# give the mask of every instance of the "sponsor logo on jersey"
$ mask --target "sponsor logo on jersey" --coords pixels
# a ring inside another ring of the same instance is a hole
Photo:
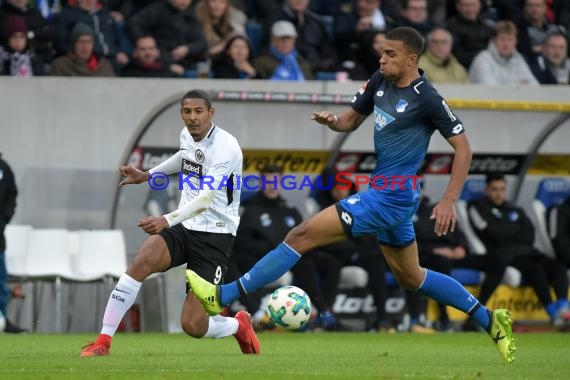
[[[395,118],[378,107],[374,105],[374,110],[375,128],[379,131],[386,126],[391,123],[395,120]]]
[[[378,92],[377,90],[376,96],[378,97],[382,97],[384,95],[384,91],[380,90]]]
[[[203,152],[199,149],[198,148],[195,152],[195,157],[197,162],[200,163],[204,162],[205,157]]]
[[[201,178],[203,174],[203,169],[202,165],[191,161],[190,160],[182,159],[182,165],[181,172],[185,174],[185,175],[189,175],[195,178]]]
[[[400,99],[398,103],[395,107],[397,112],[400,113],[404,112],[407,106],[408,106],[408,102],[406,100],[402,99]]]

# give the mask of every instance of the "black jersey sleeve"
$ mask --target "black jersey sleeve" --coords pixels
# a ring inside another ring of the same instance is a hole
[[[424,97],[424,104],[428,121],[434,128],[438,130],[445,139],[464,133],[465,129],[462,122],[456,114],[451,109],[443,97],[434,89],[428,95]]]

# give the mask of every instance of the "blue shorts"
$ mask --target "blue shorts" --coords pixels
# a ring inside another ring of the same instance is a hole
[[[351,196],[338,202],[336,206],[342,224],[348,236],[354,237],[365,235],[376,234],[379,244],[398,248],[407,246],[415,242],[415,234],[413,224],[413,217],[419,205],[419,192],[408,193],[406,197],[399,197],[395,194],[373,190],[368,191]]]

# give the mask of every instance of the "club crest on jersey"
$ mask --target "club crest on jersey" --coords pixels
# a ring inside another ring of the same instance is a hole
[[[205,157],[203,152],[199,149],[198,148],[195,152],[195,157],[197,162],[200,163],[204,162]]]
[[[398,103],[395,107],[397,112],[399,113],[404,112],[408,104],[408,103],[406,100],[402,99],[400,99]]]
[[[374,110],[375,128],[379,131],[386,126],[391,123],[395,120],[395,118],[378,107],[374,105]]]
[[[188,176],[192,176],[194,178],[201,178],[203,174],[203,169],[202,165],[191,161],[190,160],[182,159],[182,165],[181,172]]]

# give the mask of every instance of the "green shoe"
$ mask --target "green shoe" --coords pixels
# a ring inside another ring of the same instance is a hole
[[[489,333],[499,352],[503,360],[506,364],[513,363],[516,349],[515,344],[515,340],[512,333],[512,326],[511,311],[504,309],[498,309],[492,312],[491,328]]]
[[[217,315],[224,309],[220,304],[220,299],[219,295],[220,287],[210,283],[202,278],[193,271],[191,270],[186,270],[186,280],[194,294],[203,306],[206,312],[210,315]]]

